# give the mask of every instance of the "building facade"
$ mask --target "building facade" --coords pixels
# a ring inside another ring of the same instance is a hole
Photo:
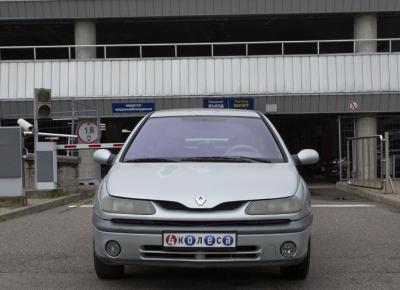
[[[322,163],[345,155],[346,137],[375,135],[389,130],[396,131],[400,129],[398,114],[400,108],[400,0],[115,0],[30,0],[26,1],[0,1],[0,119],[3,126],[13,124],[18,117],[33,118],[33,88],[48,88],[52,90],[53,108],[56,118],[47,128],[74,132],[74,113],[82,119],[95,117],[105,124],[101,142],[122,142],[131,128],[148,112],[162,109],[212,107],[254,109],[268,115],[281,132],[290,150],[294,153],[306,146],[320,151]]]

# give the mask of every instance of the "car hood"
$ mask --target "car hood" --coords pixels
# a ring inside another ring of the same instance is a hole
[[[116,163],[110,171],[106,179],[106,186],[109,194],[116,197],[152,200],[172,201],[180,203],[190,208],[212,208],[222,203],[230,201],[269,199],[289,197],[295,194],[299,183],[299,175],[296,168],[291,163]],[[195,200],[200,196],[204,197],[206,201],[203,206],[199,206]]]

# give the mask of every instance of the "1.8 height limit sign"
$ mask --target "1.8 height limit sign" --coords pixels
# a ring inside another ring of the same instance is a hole
[[[99,128],[95,121],[83,121],[78,124],[77,129],[77,134],[78,138],[81,143],[89,144],[98,142],[99,136]]]

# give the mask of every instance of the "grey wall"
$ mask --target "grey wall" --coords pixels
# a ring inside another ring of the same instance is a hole
[[[253,97],[255,109],[265,113],[267,104],[276,105],[277,111],[271,114],[287,114],[342,113],[359,113],[372,112],[381,113],[400,112],[400,93],[378,93],[374,94],[332,94],[330,95],[324,94],[280,95],[258,96],[244,95],[240,97]],[[78,111],[84,109],[88,110],[86,106],[97,109],[101,117],[119,117],[140,116],[144,114],[120,113],[112,113],[112,103],[132,103],[155,102],[155,110],[185,108],[203,108],[203,97],[184,97],[144,98],[116,98],[108,99],[104,98],[88,99],[80,99],[79,102],[82,107],[74,108]],[[33,106],[32,101],[23,100],[19,101],[0,101],[0,119],[14,119],[21,117],[32,118]],[[71,111],[71,100],[53,100],[53,110],[56,112],[64,112]],[[350,109],[350,102],[356,101],[359,107],[354,110]],[[93,112],[81,113],[76,112],[80,117],[87,116],[93,116]],[[68,117],[70,113],[56,114],[58,118],[62,116]]]
[[[57,158],[57,188],[58,188],[67,193],[74,193],[78,192],[79,179],[78,172],[79,157],[60,156],[60,154]],[[34,158],[34,154],[28,154],[24,160],[25,178],[24,176],[25,185],[26,190],[34,190],[35,186]],[[50,173],[53,177],[53,172]],[[32,195],[32,192],[29,193]]]
[[[0,99],[11,100],[33,98],[34,88],[50,88],[54,99],[65,98],[119,98],[127,96],[143,98],[181,96],[223,96],[262,95],[311,94],[327,94],[391,92],[395,93],[400,91],[400,53],[373,53],[371,54],[343,54],[306,55],[209,57],[161,58],[94,60],[10,61],[0,62]]]
[[[0,1],[0,19],[47,19],[70,18],[101,18],[124,17],[154,17],[177,16],[202,16],[264,14],[290,14],[313,13],[348,13],[396,11],[400,11],[400,0],[394,0],[51,0],[35,1]]]

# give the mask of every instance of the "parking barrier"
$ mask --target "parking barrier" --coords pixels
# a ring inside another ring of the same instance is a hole
[[[92,144],[72,144],[58,145],[56,146],[57,150],[70,150],[89,149],[114,149],[118,148],[118,149],[122,148],[124,144],[122,143],[94,143]]]

